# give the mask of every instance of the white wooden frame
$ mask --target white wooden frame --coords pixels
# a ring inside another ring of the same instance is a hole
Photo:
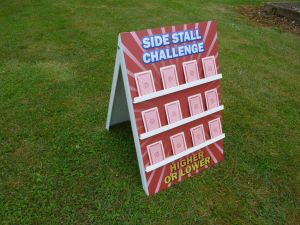
[[[166,159],[162,161],[153,165],[147,166],[146,166],[145,170],[146,172],[150,172],[161,167],[177,160],[181,158],[199,150],[212,144],[225,138],[225,134],[221,134],[221,135],[212,139],[210,139],[205,142],[187,149],[187,150],[175,155],[165,158]]]

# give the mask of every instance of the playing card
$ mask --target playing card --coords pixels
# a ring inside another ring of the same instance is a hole
[[[180,85],[179,84],[177,74],[176,66],[174,65],[170,65],[172,66],[161,67],[160,70],[163,83],[164,89],[165,89]]]
[[[159,128],[160,126],[161,128],[161,123],[157,107],[144,111],[142,111],[142,116],[144,125],[146,132],[148,132]]]
[[[192,60],[192,61],[185,62],[183,63],[183,67],[185,78],[186,83],[194,81],[200,79],[199,75],[197,62],[196,60]]]
[[[139,96],[145,95],[156,91],[153,78],[152,71],[150,70],[134,74],[137,87]]]
[[[220,118],[218,118],[213,120],[212,120],[208,122],[209,126],[210,134],[211,138],[217,137],[218,136],[222,134],[222,130]]]
[[[215,61],[215,57],[213,56],[208,57],[202,58],[202,63],[204,72],[204,76],[207,77],[215,75],[217,75],[217,70]]]
[[[148,153],[150,161],[151,164],[155,164],[165,159],[164,149],[163,146],[162,141],[159,141],[157,142],[147,146]]]
[[[184,132],[180,132],[182,133],[179,133],[170,137],[172,147],[173,151],[173,153],[174,155],[184,151],[187,149],[185,137]]]
[[[170,102],[172,103],[165,104],[165,108],[167,117],[168,123],[169,124],[176,122],[182,119],[182,115],[180,105],[179,99],[178,101]]]
[[[204,111],[203,108],[202,100],[201,95],[202,94],[198,94],[188,97],[189,107],[191,116],[195,115]]]
[[[204,129],[203,125],[201,123],[201,125],[194,127],[190,129],[193,143],[193,147],[194,146],[198,145],[206,141]]]
[[[207,108],[207,110],[214,108],[219,106],[219,102],[217,89],[216,88],[205,92],[205,96]]]

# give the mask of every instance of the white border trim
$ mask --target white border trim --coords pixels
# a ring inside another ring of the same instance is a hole
[[[187,150],[180,153],[179,154],[168,157],[164,160],[160,162],[153,165],[147,166],[145,169],[146,172],[150,172],[177,160],[183,157],[199,150],[216,142],[221,140],[225,138],[225,134],[221,134],[220,136],[216,137],[198,145],[188,149]]]

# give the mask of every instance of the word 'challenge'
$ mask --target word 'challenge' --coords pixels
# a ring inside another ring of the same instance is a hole
[[[180,57],[204,52],[204,44],[201,40],[202,40],[202,36],[201,36],[198,28],[193,30],[189,30],[177,32],[163,34],[150,36],[146,36],[142,38],[142,47],[147,50],[151,48],[158,48],[158,47],[174,45],[174,46],[143,52],[142,59],[145,64],[147,64],[161,61]],[[192,42],[188,44],[185,42]]]

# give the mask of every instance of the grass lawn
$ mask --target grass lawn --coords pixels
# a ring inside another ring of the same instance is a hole
[[[249,21],[237,12],[240,5],[260,5],[263,1],[238,0],[210,1],[148,1],[76,0],[72,1],[20,0],[1,0],[0,6],[0,224],[300,224],[299,212],[300,176],[299,171],[300,125],[300,37],[275,27],[262,27]],[[222,85],[222,100],[226,108],[223,115],[223,128],[226,134],[225,145],[225,160],[219,165],[150,198],[146,196],[142,188],[134,147],[130,124],[126,123],[114,127],[110,133],[104,130],[116,50],[118,32],[216,19],[218,26],[221,70],[223,74]]]

